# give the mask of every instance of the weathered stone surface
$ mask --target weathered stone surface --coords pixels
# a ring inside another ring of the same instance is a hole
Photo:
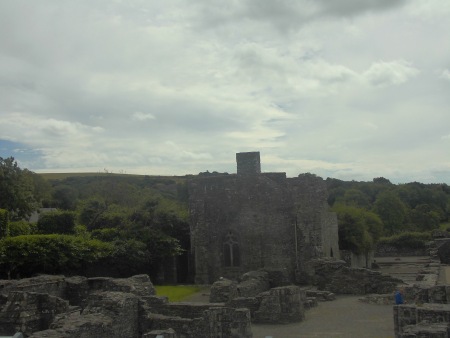
[[[65,296],[65,276],[43,275],[35,277],[16,280],[0,281],[0,292],[3,294],[7,294],[12,291],[34,292],[39,293],[43,293],[51,295],[62,298]]]
[[[258,296],[261,300],[259,309],[255,313],[255,322],[260,323],[286,323],[302,321],[305,315],[304,311],[305,293],[298,286],[286,286],[284,287],[274,288],[261,294]]]
[[[144,296],[155,295],[155,291],[154,287],[149,278],[148,275],[138,275],[127,278],[120,278],[98,277],[90,278],[88,279],[89,289],[92,290],[113,291],[130,293],[134,294],[138,296]]]
[[[306,297],[311,297],[315,298],[320,301],[331,301],[335,300],[336,297],[334,293],[328,291],[312,290],[306,290]]]
[[[308,269],[309,275],[308,279],[321,290],[327,290],[336,294],[348,294],[361,295],[374,293],[379,294],[391,293],[395,290],[397,285],[403,282],[400,280],[373,270],[361,268],[349,268],[344,261],[335,261],[319,259],[311,261]]]
[[[210,292],[210,297],[209,301],[212,303],[216,303],[227,302],[239,296],[237,289],[237,283],[238,282],[223,278],[213,283]]]
[[[22,332],[27,335],[30,335],[34,332],[47,329],[57,314],[65,312],[69,310],[69,303],[63,299],[46,294],[30,292],[12,291],[9,294],[5,303],[2,307],[0,313],[0,332],[8,334],[13,334],[18,331]]]
[[[250,316],[250,311],[247,309],[236,309],[224,307],[218,307],[216,308],[210,308],[206,314],[206,318],[208,325],[207,337],[219,337],[242,338],[251,338],[252,336]]]
[[[236,308],[246,308],[250,310],[250,313],[253,320],[255,312],[259,309],[260,305],[260,299],[257,297],[237,297],[239,298],[235,298],[228,302],[226,304],[227,307]]]
[[[416,333],[416,337],[449,337],[447,336],[441,336],[442,332],[442,325],[448,326],[450,323],[450,304],[438,304],[426,303],[419,306],[415,305],[394,305],[394,325],[396,337],[415,337],[412,335]]]
[[[194,177],[188,183],[191,232],[192,264],[195,268],[195,282],[199,284],[210,284],[222,277],[235,280],[246,271],[262,269],[285,271],[292,281],[296,269],[302,269],[305,262],[317,257],[339,257],[337,226],[337,219],[335,214],[328,210],[326,184],[320,177],[306,174],[293,178],[286,178],[286,173],[261,173],[257,170],[245,170],[240,174]],[[254,154],[238,154],[238,168],[249,168],[248,163],[255,163]]]
[[[151,337],[158,329],[175,335],[174,337],[192,338],[201,337],[225,337],[248,338],[252,336],[250,310],[226,307],[224,303],[168,303],[167,297],[154,296],[154,289],[148,276],[138,276],[125,279],[68,277],[41,277],[37,280],[26,280],[1,283],[4,293],[8,289],[7,295],[0,293],[0,330],[7,334],[12,334],[19,330],[34,338],[99,338],[122,337],[141,338],[142,336]],[[69,306],[69,301],[47,294],[17,291],[18,285],[25,290],[36,284],[39,290],[47,289],[51,292],[57,292],[81,306]]]
[[[270,286],[269,277],[269,273],[259,270],[261,271],[251,271],[242,275],[240,283],[237,286],[237,292],[239,297],[253,297],[265,291],[269,290]]]
[[[421,323],[417,325],[408,326],[404,327],[403,332],[397,336],[399,338],[448,338],[448,324],[443,324],[431,323],[433,324],[425,323]]]
[[[154,330],[148,333],[142,335],[142,338],[156,338],[160,337],[169,338],[177,338],[177,336],[175,330],[171,329],[166,329],[168,330]]]

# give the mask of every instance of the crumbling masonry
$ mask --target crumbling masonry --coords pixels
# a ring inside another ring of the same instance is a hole
[[[313,259],[325,257],[339,258],[337,217],[328,210],[326,185],[321,178],[311,174],[304,174],[294,178],[287,178],[285,173],[261,173],[260,152],[236,153],[237,167],[237,174],[199,176],[189,181],[189,200],[191,227],[191,244],[192,262],[196,284],[210,284],[222,277],[234,279],[246,272],[263,268],[285,270],[291,279],[302,283],[306,263]]]

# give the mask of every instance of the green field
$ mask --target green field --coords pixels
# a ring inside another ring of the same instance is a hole
[[[155,286],[157,296],[167,296],[170,302],[176,302],[181,301],[186,298],[190,296],[203,290],[203,288],[198,286],[188,286],[181,285],[177,286]]]

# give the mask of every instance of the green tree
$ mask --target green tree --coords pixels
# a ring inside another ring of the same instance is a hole
[[[349,250],[357,254],[366,254],[371,251],[381,235],[382,231],[382,223],[377,215],[364,209],[338,204],[331,209],[336,212],[338,217],[338,223],[339,245],[340,249]]]
[[[7,210],[3,209],[0,209],[0,238],[6,237],[9,236],[10,230],[9,214]]]
[[[54,188],[52,195],[52,200],[51,205],[59,209],[68,210],[73,210],[76,208],[77,196],[77,191],[73,187],[66,185],[59,185]]]
[[[378,195],[374,205],[373,211],[380,217],[383,222],[386,235],[391,235],[398,232],[402,231],[404,227],[404,223],[407,212],[407,208],[397,195],[391,191],[383,191]]]
[[[439,227],[440,219],[439,212],[433,209],[427,204],[420,204],[410,211],[409,214],[410,230],[423,231],[428,231],[440,228]]]
[[[30,215],[33,211],[37,209],[38,205],[37,201],[34,195],[35,191],[34,183],[31,172],[26,169],[22,170],[14,159],[15,158],[11,157],[5,159],[0,156],[0,208],[8,210],[12,219],[19,219]]]
[[[338,202],[346,205],[351,206],[368,209],[370,206],[370,202],[369,198],[365,193],[360,190],[355,188],[352,188],[345,191],[344,196],[337,198],[336,202]]]

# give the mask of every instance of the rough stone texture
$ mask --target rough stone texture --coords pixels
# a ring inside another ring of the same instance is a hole
[[[308,279],[312,284],[317,286],[319,290],[326,290],[338,294],[348,294],[361,295],[374,293],[377,294],[391,293],[395,290],[397,285],[403,282],[400,280],[373,270],[361,268],[349,268],[344,261],[336,261],[323,259],[313,260],[309,263],[308,270]]]
[[[304,305],[303,305],[306,299],[304,291],[296,286],[286,286],[284,287],[274,288],[261,294],[258,296],[261,300],[259,309],[255,313],[254,322],[259,323],[286,323],[302,321],[305,315]]]
[[[310,290],[306,290],[306,297],[312,297],[320,301],[332,301],[336,299],[336,297],[334,293],[328,291]]]
[[[213,337],[226,337],[247,338],[252,336],[250,310],[238,308],[239,302],[235,303],[236,307],[225,307],[225,303],[168,303],[167,298],[154,296],[154,289],[148,276],[140,275],[125,279],[99,278],[41,276],[38,280],[32,279],[17,281],[1,281],[2,288],[0,296],[0,332],[12,334],[19,330],[34,338],[104,338],[117,337],[130,338],[152,337],[156,330],[162,330],[173,333],[176,338]],[[16,290],[32,290],[33,285],[40,290],[45,290],[62,295],[64,299],[48,294],[19,291]],[[79,306],[69,306],[69,300],[73,303]]]
[[[322,179],[313,175],[301,175],[295,178],[286,178],[285,173],[260,173],[256,170],[245,169],[246,175],[198,176],[188,181],[191,234],[191,244],[192,264],[195,268],[195,282],[199,284],[210,284],[222,277],[237,280],[244,272],[262,269],[285,271],[292,281],[296,270],[302,271],[304,263],[313,258],[322,257],[339,257],[336,214],[330,212],[326,201],[327,197],[326,185]],[[238,155],[238,168],[250,167],[245,163],[241,163]]]
[[[239,296],[237,289],[237,282],[224,278],[222,278],[212,284],[210,291],[210,300],[209,298],[210,303],[216,303],[227,302]]]
[[[216,308],[212,308],[206,313],[206,317],[208,324],[208,337],[250,338],[253,336],[252,334],[250,322],[250,311],[247,309],[236,309],[224,307],[220,307]]]
[[[449,336],[441,336],[442,332],[442,325],[449,325],[450,321],[450,305],[446,304],[433,304],[427,303],[419,306],[413,305],[394,305],[394,324],[396,337],[414,337],[410,334],[421,332],[424,334],[415,337],[448,337]]]
[[[226,304],[227,307],[236,308],[246,308],[250,310],[250,312],[252,320],[254,319],[254,315],[257,310],[259,309],[261,300],[259,297],[237,297],[239,298],[235,298],[228,302]]]
[[[19,291],[28,292],[43,293],[51,295],[62,298],[64,298],[65,294],[65,289],[66,285],[64,276],[44,275],[40,275],[40,276],[29,278],[17,280],[0,280],[0,292],[6,295],[12,291]]]
[[[152,312],[172,317],[177,317],[193,319],[202,317],[205,311],[206,311],[211,307],[224,307],[226,303],[186,303],[180,302],[178,303],[169,303],[162,306],[156,307],[152,307],[151,310]]]
[[[172,329],[169,329],[165,330],[154,330],[150,332],[143,335],[142,334],[142,338],[155,338],[163,336],[165,338],[177,338],[176,332]]]
[[[257,295],[270,289],[269,273],[264,271],[252,271],[244,274],[243,275],[240,282],[237,286],[237,292],[240,297],[253,297]]]
[[[46,294],[30,292],[11,291],[8,296],[0,311],[0,332],[13,335],[14,333],[19,331],[27,335],[29,335],[36,331],[47,329],[49,325],[53,320],[57,314],[65,312],[69,310],[69,302],[60,298]]]
[[[403,338],[449,338],[448,331],[449,331],[448,324],[444,324],[432,323],[433,324],[426,323],[422,323],[417,325],[407,326],[404,328],[402,333],[396,337]]]

